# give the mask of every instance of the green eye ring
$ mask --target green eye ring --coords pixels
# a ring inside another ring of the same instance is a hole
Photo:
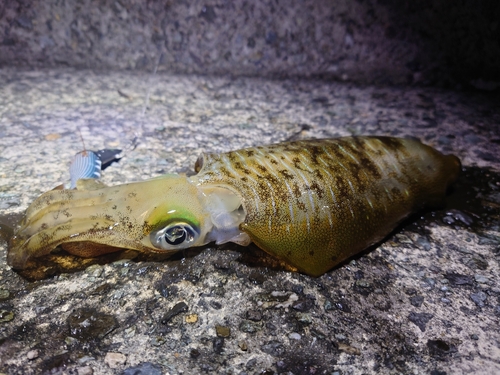
[[[196,241],[200,234],[198,228],[187,222],[173,222],[155,231],[151,232],[150,236],[151,244],[157,248],[165,250],[180,249],[190,247]]]

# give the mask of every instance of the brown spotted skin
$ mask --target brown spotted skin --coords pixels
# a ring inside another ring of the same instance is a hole
[[[199,185],[212,184],[228,187],[242,196],[247,216],[240,229],[248,234],[259,247],[309,275],[319,276],[347,258],[384,238],[402,219],[425,206],[440,204],[443,200],[448,186],[455,181],[460,170],[460,161],[453,155],[446,156],[432,148],[414,140],[385,137],[346,137],[346,138],[300,141],[244,149],[221,154],[205,154],[197,177]]]

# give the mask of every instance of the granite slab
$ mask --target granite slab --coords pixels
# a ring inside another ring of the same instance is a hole
[[[102,180],[110,185],[151,178],[162,174],[191,171],[200,152],[218,152],[293,139],[337,137],[354,134],[412,136],[461,159],[465,168],[446,209],[426,212],[405,223],[378,246],[316,279],[260,263],[257,249],[226,245],[221,248],[211,246],[164,261],[119,260],[72,272],[56,272],[41,280],[30,281],[6,265],[7,239],[0,240],[0,374],[185,374],[206,373],[229,374],[411,374],[500,373],[500,291],[499,274],[500,140],[498,96],[427,88],[361,86],[311,80],[281,80],[74,70],[70,69],[26,70],[0,69],[0,232],[7,238],[13,223],[38,195],[69,179],[68,166],[75,152],[85,149],[123,148],[123,159],[104,170]]]

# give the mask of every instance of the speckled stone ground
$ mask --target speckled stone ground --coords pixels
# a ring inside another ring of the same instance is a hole
[[[285,2],[234,0],[230,2],[223,0],[152,0],[145,2],[134,0],[112,1],[81,0],[77,2],[65,1],[17,0],[0,2],[0,67],[75,67],[93,69],[133,69],[149,71],[159,62],[159,70],[171,73],[295,77],[328,77],[343,81],[379,84],[433,85],[446,87],[473,86],[483,90],[497,90],[500,86],[500,29],[498,25],[500,7],[499,2],[466,0],[455,2],[444,0],[422,1],[337,0],[333,1],[289,0]]]
[[[210,247],[169,261],[141,262],[122,260],[72,273],[59,273],[41,281],[29,282],[6,266],[6,242],[0,241],[0,374],[182,374],[204,373],[247,374],[411,374],[500,373],[500,297],[499,272],[500,142],[498,97],[430,89],[360,87],[315,81],[239,79],[64,70],[28,71],[0,69],[0,230],[5,237],[9,231],[5,224],[15,214],[22,213],[35,197],[68,179],[68,166],[72,156],[82,148],[78,128],[88,149],[124,148],[124,158],[104,171],[104,183],[117,184],[156,176],[163,173],[189,171],[201,151],[215,152],[290,139],[365,134],[415,136],[445,152],[453,152],[461,158],[466,169],[451,198],[451,210],[429,212],[406,223],[378,247],[316,279],[254,263],[256,251],[229,245],[220,250]],[[149,90],[151,103],[144,112],[144,100]],[[133,150],[131,144],[136,136],[139,144]]]

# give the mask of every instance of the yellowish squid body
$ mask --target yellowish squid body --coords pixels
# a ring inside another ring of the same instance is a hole
[[[91,180],[79,180],[76,190],[54,190],[44,193],[29,206],[20,227],[10,243],[8,262],[13,268],[23,269],[29,259],[46,255],[60,245],[72,255],[91,257],[123,249],[132,249],[144,252],[168,253],[213,242],[219,244],[230,242],[247,245],[251,242],[300,271],[313,276],[319,276],[344,260],[384,238],[402,219],[424,207],[442,204],[447,189],[456,179],[460,170],[460,161],[454,155],[445,155],[415,140],[384,137],[346,137],[346,138],[299,141],[244,149],[218,154],[203,154],[196,164],[196,176],[166,175],[149,180],[110,187]]]

